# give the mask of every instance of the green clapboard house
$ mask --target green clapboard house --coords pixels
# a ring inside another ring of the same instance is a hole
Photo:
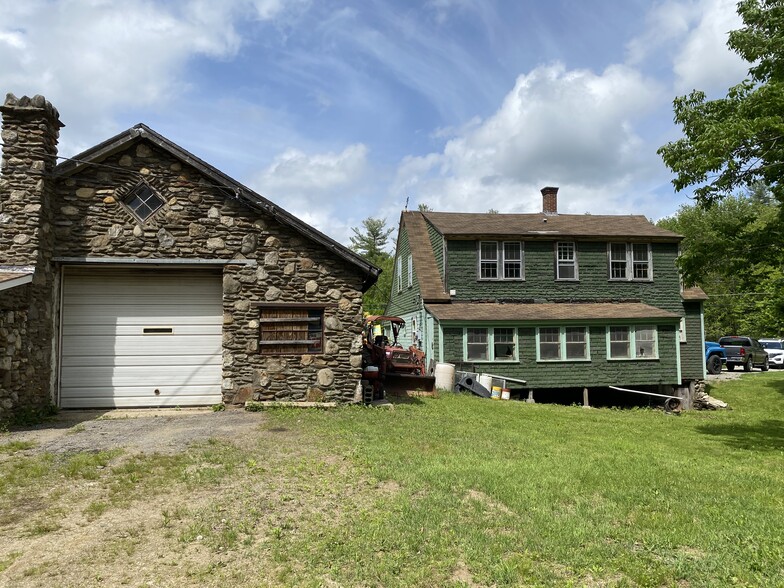
[[[682,288],[676,261],[682,236],[651,224],[643,215],[573,215],[557,213],[557,188],[543,188],[543,213],[528,214],[489,214],[405,211],[401,215],[397,245],[394,282],[386,313],[404,318],[407,324],[400,341],[404,346],[415,345],[425,351],[430,366],[438,362],[453,363],[459,371],[496,374],[527,381],[527,389],[588,388],[614,386],[682,394],[705,377],[704,364],[703,290]]]

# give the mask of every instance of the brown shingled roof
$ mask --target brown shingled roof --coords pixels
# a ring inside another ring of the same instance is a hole
[[[697,287],[690,287],[692,288],[687,288],[682,291],[681,294],[682,299],[686,301],[693,301],[708,300],[708,296],[701,288]]]
[[[662,241],[677,241],[682,239],[681,235],[654,225],[643,215],[569,215],[565,214],[545,215],[540,213],[532,214],[497,214],[479,213],[425,212],[425,216],[443,235],[455,237],[466,237],[486,235],[523,237],[544,239],[563,236],[586,238],[640,238]]]
[[[428,233],[426,222],[421,212],[405,211],[402,215],[402,224],[407,228],[410,249],[415,272],[419,283],[421,297],[426,302],[449,302],[450,296],[445,292],[440,272],[437,266]]]
[[[681,318],[677,314],[642,303],[486,303],[454,302],[450,304],[439,304],[427,305],[427,309],[440,321],[527,321],[572,320],[677,319]]]

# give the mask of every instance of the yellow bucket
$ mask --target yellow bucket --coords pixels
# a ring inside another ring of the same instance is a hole
[[[491,394],[491,398],[495,400],[500,400],[501,398],[501,392],[502,390],[500,386],[492,386]]]

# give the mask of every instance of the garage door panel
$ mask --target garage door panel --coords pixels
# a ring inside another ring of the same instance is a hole
[[[82,324],[86,325],[103,324],[146,325],[152,323],[159,323],[162,318],[167,318],[174,324],[222,324],[222,317],[216,317],[214,305],[194,304],[190,305],[178,304],[146,305],[136,305],[132,308],[122,307],[112,304],[103,305],[65,304],[62,313],[69,316],[69,324]]]
[[[207,386],[215,384],[214,371],[214,365],[196,366],[181,366],[174,364],[167,371],[151,369],[145,366],[74,367],[63,368],[63,377],[67,378],[72,387],[82,389],[86,387],[119,388],[125,388],[135,386],[144,387],[153,390],[162,386],[169,387],[175,387],[183,385],[192,386]]]
[[[222,357],[222,282],[220,273],[213,271],[182,271],[169,268],[157,270],[67,269],[64,278],[61,340],[60,405],[66,408],[89,407],[177,406],[213,404],[221,401]],[[172,328],[172,333],[143,333],[144,327]]]
[[[140,366],[151,367],[171,366],[173,356],[103,356],[74,355],[63,357],[61,365],[64,369],[70,367],[126,367]],[[178,355],[175,362],[180,366],[221,365],[223,358],[219,355]]]
[[[89,337],[75,336],[63,336],[64,358],[73,355],[87,356],[116,355],[123,356],[143,354],[163,354],[167,355],[190,354],[215,354],[221,352],[221,343],[213,337],[193,336],[144,337],[140,336],[129,336],[113,337],[109,335],[98,335]]]
[[[175,324],[171,323],[164,324],[151,321],[142,325],[106,324],[98,324],[88,325],[80,324],[63,326],[63,336],[82,336],[86,335],[97,336],[110,336],[137,337],[147,339],[160,338],[164,339],[174,337],[187,336],[222,335],[222,325],[215,324],[209,325]],[[171,329],[171,332],[152,331],[145,332],[145,329]]]
[[[132,396],[111,396],[106,394],[97,396],[80,396],[63,399],[60,405],[64,408],[131,408],[154,407],[201,406],[214,404],[221,401],[216,400],[216,393],[206,389],[205,394],[183,394],[178,392],[163,396],[146,395]],[[220,397],[219,390],[217,396]]]

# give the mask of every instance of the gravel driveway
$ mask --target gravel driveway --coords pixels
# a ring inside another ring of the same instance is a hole
[[[177,453],[193,443],[213,438],[238,441],[254,432],[265,420],[264,413],[233,410],[215,412],[208,408],[192,409],[158,409],[61,411],[53,421],[21,430],[16,430],[2,436],[3,442],[20,441],[32,441],[36,445],[24,453],[48,452],[61,453],[85,451],[98,451],[122,448],[131,453]]]

